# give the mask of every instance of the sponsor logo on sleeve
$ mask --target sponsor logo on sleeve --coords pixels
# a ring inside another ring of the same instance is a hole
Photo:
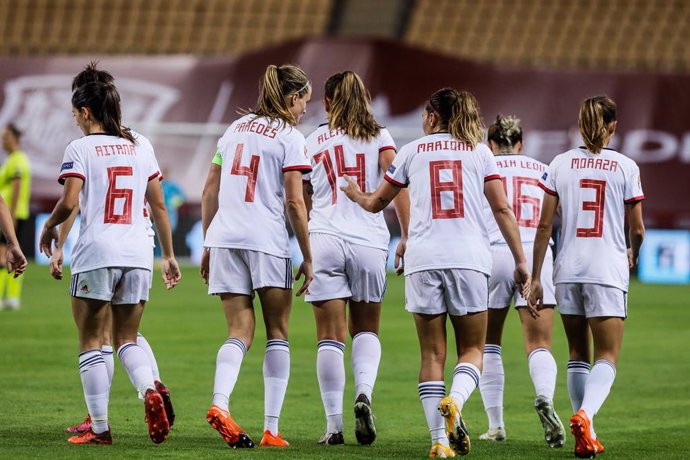
[[[66,162],[61,164],[61,172],[65,170],[72,169],[74,165],[74,163],[72,162]]]
[[[547,179],[548,173],[546,172],[542,175],[541,179],[544,180],[546,180]]]
[[[392,175],[393,174],[395,173],[396,169],[397,168],[393,165],[392,165],[388,168],[387,172]]]

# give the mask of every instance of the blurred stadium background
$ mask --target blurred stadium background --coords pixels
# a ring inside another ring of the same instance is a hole
[[[253,106],[259,79],[268,64],[294,63],[303,67],[313,80],[314,94],[301,128],[306,134],[326,118],[321,103],[323,81],[332,73],[350,68],[361,74],[371,91],[376,115],[390,129],[399,146],[422,134],[419,115],[425,98],[435,89],[448,85],[472,91],[479,100],[487,125],[498,113],[515,114],[523,120],[527,153],[547,162],[557,154],[579,143],[577,112],[581,98],[603,92],[618,101],[620,123],[614,146],[640,163],[646,193],[645,218],[649,229],[665,229],[661,234],[650,233],[645,246],[643,277],[690,283],[690,92],[690,27],[690,2],[683,0],[236,0],[0,0],[0,126],[13,121],[25,133],[21,146],[31,159],[33,171],[32,232],[37,230],[61,191],[55,180],[66,143],[80,134],[70,115],[70,80],[89,60],[97,60],[115,75],[124,100],[124,122],[151,138],[168,179],[179,184],[185,195],[175,236],[176,253],[196,259],[201,246],[199,196],[216,141],[239,109]]]

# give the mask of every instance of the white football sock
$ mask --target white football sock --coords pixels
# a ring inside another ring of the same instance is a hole
[[[224,410],[229,410],[229,398],[233,390],[236,383],[243,359],[246,353],[247,348],[242,340],[235,338],[228,338],[220,348],[217,354],[212,405],[213,404]]]
[[[160,376],[156,358],[151,347],[146,339],[142,334],[138,332],[137,335],[137,339],[136,343],[143,349],[146,354],[148,358],[150,367],[153,375],[154,381],[160,381]]]
[[[449,443],[446,435],[444,419],[441,415],[438,409],[439,403],[445,396],[445,385],[443,381],[427,381],[418,384],[419,397],[421,401],[425,415],[431,438],[431,444],[438,442],[448,447]]]
[[[567,366],[567,385],[573,411],[575,413],[580,410],[584,396],[585,387],[590,371],[591,367],[589,362],[582,361],[570,360]]]
[[[381,355],[381,345],[378,336],[372,332],[362,332],[355,335],[352,340],[352,355],[351,359],[355,385],[355,400],[360,394],[364,394],[371,402],[373,389],[377,376]]]
[[[273,339],[267,341],[263,366],[264,383],[265,391],[265,411],[264,430],[268,430],[274,435],[278,435],[278,423],[288,383],[290,372],[290,355],[289,344],[287,340]]]
[[[111,384],[112,386],[112,382],[114,374],[114,356],[113,347],[110,345],[103,345],[101,350],[106,367],[108,374],[109,384],[109,388]]]
[[[480,378],[479,389],[489,421],[489,429],[494,429],[500,427],[504,427],[503,412],[503,398],[505,378],[500,345],[490,344],[486,344],[484,348],[483,361],[483,369]]]
[[[118,356],[133,385],[142,396],[146,394],[147,390],[151,389],[155,389],[153,377],[148,359],[144,350],[134,343],[125,343],[117,351]]]
[[[545,348],[537,348],[530,353],[528,357],[528,365],[530,374],[535,390],[536,396],[547,396],[552,402],[554,397],[557,374],[557,364],[550,351]]]
[[[471,394],[478,385],[479,383],[481,371],[474,365],[467,362],[461,362],[455,367],[452,385],[451,388],[450,395],[458,405],[458,408],[461,410]]]
[[[100,349],[96,349],[83,352],[79,354],[79,368],[85,400],[92,423],[92,430],[97,434],[102,433],[108,430],[108,406],[109,386],[108,374],[104,360]]]
[[[339,433],[343,431],[343,399],[345,384],[344,353],[345,344],[334,340],[322,340],[318,342],[317,361],[317,375],[323,404],[327,420],[327,433]]]
[[[605,401],[615,380],[616,373],[615,364],[603,359],[595,362],[592,368],[586,383],[584,396],[581,408],[592,422],[591,425],[591,436],[596,439],[596,435],[593,428],[594,424],[593,421],[595,416],[598,412]]]

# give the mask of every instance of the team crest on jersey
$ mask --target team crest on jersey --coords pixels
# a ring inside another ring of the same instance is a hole
[[[542,175],[541,179],[544,180],[546,180],[547,179],[548,173],[546,172]]]
[[[394,174],[396,170],[396,167],[393,165],[392,165],[388,168],[387,172],[391,174]]]
[[[74,165],[74,163],[72,162],[64,162],[66,163],[62,163],[61,167],[61,171],[63,171],[67,169],[72,169]]]

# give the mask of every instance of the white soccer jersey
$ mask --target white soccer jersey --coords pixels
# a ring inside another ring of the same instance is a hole
[[[554,272],[554,283],[593,283],[611,286],[627,291],[629,280],[629,271],[624,230],[625,204],[636,202],[644,199],[640,178],[639,168],[633,160],[613,150],[605,149],[597,155],[581,148],[568,151],[557,156],[540,179],[540,186],[548,193],[558,197],[562,211],[562,226]]]
[[[384,176],[379,164],[379,155],[382,151],[395,148],[395,144],[388,130],[382,129],[377,137],[369,142],[352,139],[341,129],[332,130],[324,123],[307,138],[307,150],[312,168],[309,178],[314,190],[309,226],[310,232],[332,234],[352,243],[387,250],[390,237],[383,213],[369,213],[347,198],[339,187],[347,184],[342,177],[346,174],[358,183],[361,189],[366,192],[375,191]]]
[[[290,247],[285,223],[284,196],[284,172],[295,170],[305,172],[312,170],[306,155],[305,138],[297,129],[289,125],[281,125],[278,121],[270,122],[265,118],[249,114],[233,122],[219,141],[213,162],[220,165],[222,169],[218,199],[219,207],[208,229],[204,243],[205,247],[246,249],[262,252],[279,257],[290,257]]]
[[[539,222],[544,192],[538,186],[540,177],[546,169],[546,165],[532,158],[522,155],[495,155],[495,160],[502,179],[508,202],[514,212],[520,233],[522,244],[530,243],[535,240],[536,230]],[[507,244],[496,222],[488,202],[485,200],[485,215],[491,244]]]
[[[151,269],[150,258],[151,249],[146,220],[142,209],[148,182],[161,176],[149,141],[133,144],[124,138],[99,134],[85,136],[70,143],[66,149],[59,177],[61,184],[69,177],[78,177],[84,181],[80,196],[81,221],[78,239],[74,251],[71,269],[73,274],[108,267],[127,267]]]
[[[458,268],[475,270],[490,275],[492,262],[484,213],[484,182],[500,178],[493,155],[486,145],[480,143],[473,149],[463,142],[455,139],[448,133],[436,133],[424,137],[404,146],[398,154],[393,164],[386,173],[385,178],[394,185],[402,187],[409,186],[411,204],[409,236],[405,257],[405,274],[424,270]]]

